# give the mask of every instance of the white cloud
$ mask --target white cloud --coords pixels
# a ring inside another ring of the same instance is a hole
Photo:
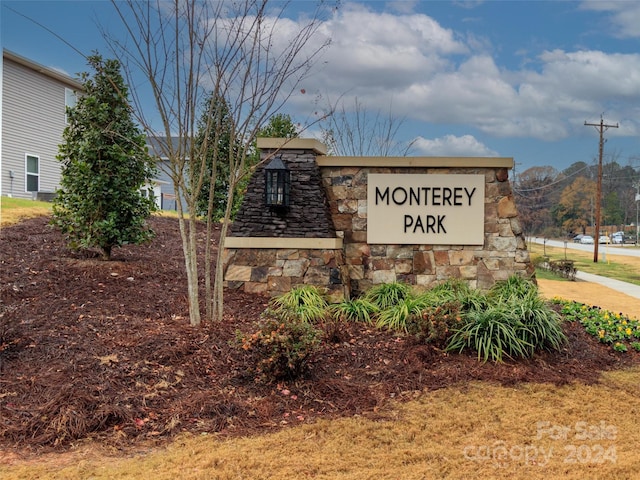
[[[450,68],[448,56],[467,53],[467,46],[456,38],[452,30],[443,28],[431,18],[422,14],[401,15],[373,12],[364,6],[356,4],[346,4],[344,9],[337,12],[321,29],[322,37],[331,39],[331,47],[322,55],[326,66],[315,78],[317,89],[342,94],[352,89],[401,89],[443,70]]]
[[[419,13],[395,14],[374,11],[365,5],[348,3],[320,28],[322,39],[331,38],[332,45],[323,55],[324,64],[305,83],[306,91],[314,94],[292,100],[299,106],[320,94],[324,101],[341,97],[346,105],[352,105],[355,97],[367,108],[374,110],[387,110],[391,102],[395,117],[430,123],[469,126],[496,137],[511,137],[559,140],[584,130],[584,120],[602,112],[615,112],[620,120],[637,118],[636,105],[640,104],[640,54],[609,53],[587,49],[574,51],[559,49],[539,52],[526,66],[512,69],[498,64],[486,39],[473,32],[457,32],[443,26],[429,16]],[[598,7],[614,14],[634,14],[634,8],[620,6],[626,2],[609,2]],[[637,121],[633,121],[632,131],[637,131]],[[634,2],[635,6],[640,13],[640,3]],[[590,8],[595,9],[597,5],[589,2]]]
[[[640,3],[633,1],[609,1],[605,2],[601,1],[586,1],[581,4],[581,9],[603,12],[608,12],[611,14],[609,18],[611,34],[618,37],[625,38],[633,38],[640,37]]]
[[[432,156],[451,156],[494,157],[499,155],[484,145],[471,135],[456,136],[454,135],[446,135],[446,136],[430,140],[420,136],[416,138],[413,145],[416,151],[423,155]]]
[[[637,98],[640,94],[640,54],[612,54],[596,51],[565,52],[560,50],[556,50],[552,52],[543,52],[540,57],[544,64],[541,84],[552,87],[576,98],[589,98],[602,100],[616,98]]]

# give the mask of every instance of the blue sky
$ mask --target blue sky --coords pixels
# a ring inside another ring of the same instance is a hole
[[[340,9],[326,19],[320,33],[333,42],[304,84],[306,95],[293,95],[286,111],[298,122],[309,116],[321,98],[330,103],[341,97],[348,109],[355,98],[369,109],[387,112],[391,108],[393,117],[405,119],[398,140],[415,141],[412,155],[463,156],[513,156],[518,171],[547,164],[562,170],[577,161],[596,162],[598,151],[598,132],[583,123],[598,123],[602,114],[606,123],[620,125],[606,132],[605,160],[640,166],[640,1],[597,2],[544,1],[398,1],[342,2]],[[117,36],[121,27],[109,1],[18,1],[2,0],[1,19],[1,46],[44,65],[75,75],[88,69],[84,57],[41,26],[52,31],[87,56],[94,50],[110,56],[98,24]],[[295,1],[289,15],[294,22],[313,6],[312,2]]]

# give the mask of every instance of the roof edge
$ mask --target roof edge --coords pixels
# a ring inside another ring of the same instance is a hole
[[[28,59],[20,55],[6,49],[3,49],[3,59],[7,59],[23,66],[37,72],[66,84],[77,90],[84,91],[84,85],[72,77]]]

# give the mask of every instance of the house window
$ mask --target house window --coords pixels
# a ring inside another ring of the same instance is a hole
[[[26,154],[26,166],[25,170],[26,174],[26,192],[39,192],[39,157]]]
[[[67,109],[69,108],[73,108],[76,106],[77,100],[76,92],[74,90],[67,88],[65,88],[65,123],[69,124],[68,120]]]

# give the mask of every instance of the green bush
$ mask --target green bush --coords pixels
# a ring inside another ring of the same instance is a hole
[[[411,333],[413,333],[419,341],[432,344],[439,347],[444,347],[447,341],[452,334],[454,330],[460,327],[462,323],[462,319],[460,315],[461,308],[459,303],[455,301],[451,301],[440,305],[427,307],[421,313],[421,315],[415,317],[414,323],[410,328]]]
[[[260,323],[256,332],[250,335],[239,333],[237,335],[243,349],[252,355],[255,365],[255,372],[265,380],[272,381],[283,379],[292,379],[300,376],[306,371],[310,357],[317,350],[320,343],[320,331],[308,322],[288,316],[280,317],[268,315]]]
[[[128,97],[128,87],[122,78],[120,61],[112,59],[104,59],[98,54],[86,58],[94,73],[93,78],[87,73],[82,73],[83,91],[74,107],[67,110],[68,123],[64,130],[62,140],[57,157],[61,164],[61,178],[53,204],[51,223],[65,235],[68,246],[74,249],[99,249],[104,259],[110,260],[113,248],[129,244],[142,244],[155,236],[146,221],[156,207],[153,199],[141,195],[141,189],[157,175],[154,159],[146,152],[144,135],[134,119]]]

